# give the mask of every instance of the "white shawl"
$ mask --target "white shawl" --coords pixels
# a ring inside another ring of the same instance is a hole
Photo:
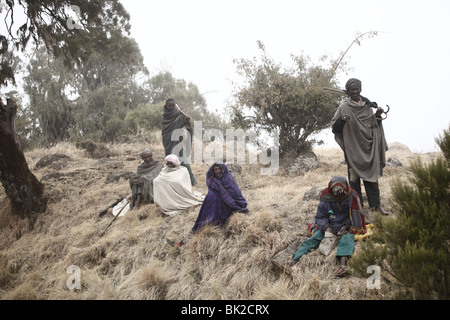
[[[191,182],[188,170],[184,167],[178,165],[177,167],[173,168],[164,167],[158,176],[153,180],[154,201],[160,208],[164,214],[172,216],[173,215],[179,214],[190,207],[202,204],[204,197],[201,193],[192,190]]]

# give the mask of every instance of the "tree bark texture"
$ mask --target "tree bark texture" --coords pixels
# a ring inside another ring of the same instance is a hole
[[[0,100],[0,180],[11,203],[15,213],[23,217],[28,217],[33,215],[33,213],[39,213],[45,211],[46,207],[46,200],[43,196],[43,186],[29,169],[28,165],[14,128],[14,122],[17,109],[17,105],[13,99],[7,99],[6,105]]]

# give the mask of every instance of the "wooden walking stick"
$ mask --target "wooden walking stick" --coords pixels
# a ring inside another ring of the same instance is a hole
[[[105,229],[100,235],[101,238],[104,234],[105,234],[107,230],[117,218],[123,210],[128,204],[130,201],[129,199],[125,204],[119,211]]]
[[[107,213],[108,209],[113,207],[117,205],[119,203],[125,199],[126,198],[120,198],[118,199],[113,203],[99,213],[99,217],[101,217]]]
[[[180,113],[184,115],[186,118],[191,118],[185,113],[184,113],[178,105],[179,104],[176,104],[176,108],[178,109]]]
[[[387,109],[387,111],[385,111],[382,109],[381,109],[382,111],[379,117],[376,118],[376,120],[384,120],[387,118],[387,114],[390,110],[390,109],[389,105],[386,105]],[[335,92],[346,95],[348,93],[344,90],[338,89],[333,88],[323,87],[324,90],[326,90],[330,91]],[[371,107],[373,108],[377,108],[379,107],[375,104]],[[384,117],[380,116],[383,114],[384,114]]]
[[[322,89],[335,92],[346,95],[348,93],[344,90],[337,89],[333,88],[329,88],[325,87]]]

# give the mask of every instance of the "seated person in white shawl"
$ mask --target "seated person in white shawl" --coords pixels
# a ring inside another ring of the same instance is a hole
[[[157,178],[155,178],[153,182],[154,192],[154,201],[166,215],[173,215],[181,213],[192,206],[201,205],[204,198],[202,194],[192,190],[192,187],[189,173],[186,167],[181,166],[180,160],[176,155],[170,154],[165,159],[165,166],[161,171]]]

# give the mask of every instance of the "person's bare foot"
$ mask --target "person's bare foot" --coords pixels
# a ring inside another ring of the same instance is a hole
[[[340,266],[337,271],[336,270],[335,276],[340,278],[345,277],[349,275],[348,271],[348,267],[346,266]]]
[[[287,264],[288,267],[291,268],[297,263],[297,261],[293,259],[291,259]]]

